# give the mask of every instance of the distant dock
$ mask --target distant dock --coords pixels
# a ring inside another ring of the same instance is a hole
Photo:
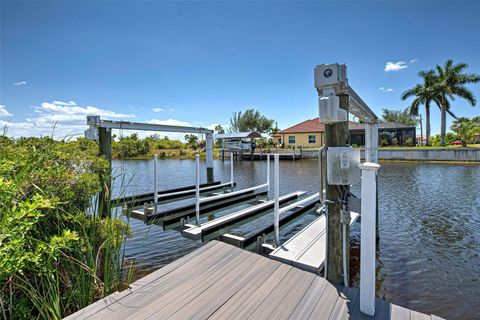
[[[359,311],[359,290],[331,284],[323,278],[310,272],[304,271],[290,265],[261,256],[219,241],[211,241],[202,247],[131,284],[128,290],[115,293],[67,317],[68,320],[81,319],[240,319],[386,319],[438,320],[442,318],[417,312],[376,298],[376,312],[374,317],[367,316]]]

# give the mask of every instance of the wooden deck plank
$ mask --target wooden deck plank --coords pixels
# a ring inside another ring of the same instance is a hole
[[[87,318],[130,294],[135,290],[144,286],[168,274],[178,268],[183,266],[187,263],[192,262],[195,257],[202,257],[202,259],[207,259],[209,250],[217,244],[215,242],[211,242],[188,254],[180,258],[158,270],[153,272],[129,285],[129,288],[121,292],[123,296],[114,295],[116,296],[111,295],[99,300],[85,308],[80,310],[75,313],[70,315],[66,319],[70,320]],[[214,253],[213,249],[210,253]]]
[[[93,319],[106,319],[110,317],[114,319],[117,317],[125,317],[143,308],[153,300],[162,296],[177,287],[191,280],[192,275],[195,274],[193,271],[203,274],[208,273],[215,269],[219,263],[225,263],[236,254],[236,253],[226,246],[216,243],[209,251],[213,251],[211,255],[204,257],[202,254],[198,259],[194,259],[180,268],[176,268],[176,272],[172,272],[165,277],[156,280],[136,290],[126,298],[113,304],[94,315]]]
[[[215,319],[227,319],[236,320],[234,319],[242,320],[247,318],[263,301],[277,286],[286,276],[292,268],[291,266],[283,265],[275,271],[279,271],[274,277],[270,277],[247,298],[241,305],[237,305],[236,308],[232,308],[229,312],[228,317],[224,318],[218,318],[216,313],[210,318]]]
[[[326,236],[326,220],[324,214],[312,222],[277,249],[270,253],[271,258],[290,264],[301,269],[316,273],[320,271],[323,267],[325,258]],[[351,224],[358,219],[359,214],[351,211]]]
[[[299,282],[288,292],[280,303],[270,315],[265,314],[265,318],[273,319],[277,320],[284,319],[288,319],[304,296],[309,289],[313,282],[316,280],[317,276],[313,274],[303,274]]]
[[[359,290],[331,284],[319,276],[218,241],[213,241],[203,247],[132,284],[131,289],[115,293],[68,317],[67,319],[131,319],[165,319],[176,320],[193,319],[197,320],[212,319],[333,319],[385,319],[440,320],[435,316],[429,316],[376,298],[376,316],[371,317],[359,312]]]
[[[329,319],[333,320],[342,319],[350,319],[350,317],[353,313],[355,303],[359,296],[359,290],[355,288],[344,287],[333,309]]]
[[[329,319],[331,313],[338,298],[339,298],[341,290],[340,287],[335,286],[329,283],[328,283],[321,297],[317,302],[313,310],[308,319],[313,319],[318,320],[322,319],[326,320]]]
[[[425,314],[412,310],[411,311],[411,320],[430,320],[431,318],[431,317]]]
[[[269,282],[274,283],[280,280],[287,274],[291,267],[275,261],[278,266],[271,274],[269,269],[264,269],[260,277],[247,286],[245,286],[234,295],[208,318],[210,320],[229,319],[233,318],[233,315],[237,313],[239,309],[248,308],[250,300],[253,294],[259,290],[267,290],[265,284]]]
[[[302,281],[306,276],[306,274],[300,270],[293,267],[289,272],[286,277],[281,280],[276,287],[275,290],[271,291],[248,318],[249,319],[264,319],[268,317],[277,307],[283,300],[287,295],[290,292],[296,287],[301,284],[305,287],[307,287],[310,285],[306,283],[302,283]],[[294,307],[293,305],[290,312],[293,312]],[[314,280],[310,278],[309,280]]]
[[[391,310],[390,315],[391,313],[391,318],[395,320],[410,320],[410,310],[406,308],[393,304],[391,304]]]
[[[259,255],[254,254],[243,260],[236,268],[235,272],[231,272],[227,274],[222,278],[217,281],[207,289],[202,292],[172,315],[169,319],[181,320],[199,318],[205,319],[215,310],[207,311],[216,305],[221,304],[228,299],[229,294],[220,294],[238,290],[238,288],[247,284],[252,277],[259,271],[267,265],[263,262]],[[230,296],[234,294],[231,292]]]
[[[165,319],[185,319],[190,315],[195,314],[194,310],[201,308],[221,292],[225,291],[234,280],[239,277],[248,272],[251,267],[251,264],[256,262],[260,257],[253,255],[249,255],[240,258],[234,263],[229,266],[225,265],[222,270],[215,275],[215,281],[211,281],[207,282],[185,295],[174,304],[170,304],[163,308],[159,314]],[[192,300],[197,302],[191,304]]]
[[[240,252],[236,252],[235,255],[231,256],[226,259],[223,258],[219,260],[215,268],[207,272],[200,273],[192,272],[192,276],[189,281],[186,281],[169,291],[164,295],[154,297],[142,308],[125,319],[146,319],[157,316],[162,315],[160,318],[166,318],[167,312],[173,308],[177,307],[186,301],[191,299],[202,292],[227,273],[235,269],[243,260],[247,258],[248,254]]]
[[[315,307],[316,304],[321,297],[325,289],[328,282],[323,278],[318,275],[304,296],[298,304],[293,312],[289,317],[289,319],[307,319],[310,315]]]
[[[196,310],[192,315],[186,317],[186,319],[199,320],[207,319],[220,308],[230,301],[239,299],[244,294],[243,290],[254,287],[255,285],[259,285],[279,267],[281,263],[259,258],[246,274],[238,279],[231,287],[227,289],[224,293],[210,299],[208,303],[202,305],[200,310]]]
[[[278,258],[283,259],[290,261],[296,260],[298,256],[302,254],[306,247],[310,245],[318,237],[320,233],[324,232],[325,228],[325,217],[326,216],[322,215],[312,222],[306,227],[296,234],[290,239],[271,253],[270,256],[274,258]]]

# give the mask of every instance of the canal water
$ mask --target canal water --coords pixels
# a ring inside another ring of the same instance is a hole
[[[480,319],[480,165],[421,163],[404,163],[383,163],[379,173],[379,203],[380,241],[377,265],[377,295],[391,302],[426,313],[432,313],[448,319]],[[134,277],[139,278],[196,249],[203,244],[182,237],[175,230],[163,231],[157,226],[146,226],[143,222],[131,219],[130,224],[134,235],[125,243],[125,257],[134,264]],[[114,161],[115,176],[114,189],[115,194],[136,194],[152,190],[152,161],[146,160]],[[313,193],[319,190],[318,165],[317,160],[281,161],[281,194],[301,190]],[[159,160],[159,190],[194,184],[195,161],[191,160]],[[266,178],[266,161],[244,161],[235,163],[235,178],[237,189],[265,183]],[[352,226],[352,238],[351,245],[353,285],[358,286],[359,224]],[[284,241],[315,218],[314,212],[308,212],[282,230],[281,236]],[[229,162],[214,161],[215,179],[226,183],[230,178]],[[272,218],[270,214],[261,219],[235,229],[231,233],[246,234],[251,229]],[[202,183],[207,180],[202,161]],[[359,196],[359,186],[353,186],[352,191]]]

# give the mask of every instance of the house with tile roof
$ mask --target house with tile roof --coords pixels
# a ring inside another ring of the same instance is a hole
[[[291,147],[318,148],[324,144],[325,125],[319,121],[319,118],[314,118],[302,122],[280,131],[272,136],[274,143],[282,146],[286,148]],[[415,143],[416,139],[416,127],[397,123],[379,123],[379,141],[381,145],[397,145],[401,146]],[[365,124],[349,121],[350,145],[365,146]]]

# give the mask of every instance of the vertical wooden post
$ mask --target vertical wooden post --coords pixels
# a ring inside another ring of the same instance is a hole
[[[327,217],[327,244],[325,276],[327,280],[339,284],[343,284],[344,280],[343,273],[342,234],[341,212],[342,206],[338,200],[341,196],[339,189],[336,185],[329,185],[327,181],[326,188]],[[325,144],[327,151],[329,147],[343,147],[348,145],[349,140],[348,121],[329,124],[325,124]],[[348,94],[339,96],[340,107],[348,111],[349,99]],[[346,239],[350,239],[350,229],[348,224],[346,230]],[[346,243],[347,259],[348,260],[350,248],[349,242]],[[349,270],[349,260],[347,262],[347,270]]]
[[[210,183],[214,182],[214,178],[213,159],[213,138],[211,133],[207,133],[206,136],[206,164],[207,182]]]
[[[111,216],[110,208],[111,192],[111,182],[112,160],[112,154],[111,141],[112,137],[111,133],[111,129],[100,127],[98,128],[99,146],[99,154],[107,159],[109,166],[106,173],[99,175],[101,185],[101,189],[99,197],[98,212],[102,218],[109,217]]]
[[[376,241],[375,237],[376,219],[376,184],[377,170],[381,167],[378,164],[365,162],[358,166],[362,171],[361,194],[361,211],[362,215],[361,220],[361,236],[360,259],[360,311],[368,315],[373,316],[375,312],[375,291],[376,271],[375,267],[376,263]]]

